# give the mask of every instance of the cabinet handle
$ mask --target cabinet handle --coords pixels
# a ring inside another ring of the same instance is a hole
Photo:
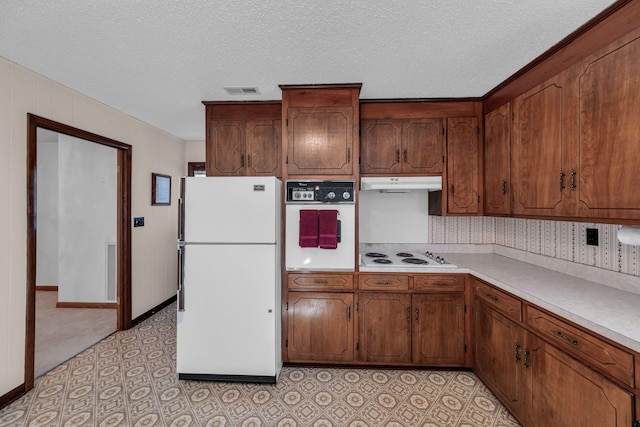
[[[515,362],[517,365],[520,360],[520,357],[519,352],[520,348],[521,348],[518,342],[519,341],[515,341]]]
[[[314,279],[313,283],[316,284],[328,284],[328,281],[326,280],[322,280]]]
[[[408,151],[406,148],[404,151],[404,161],[405,163],[408,162]]]
[[[551,330],[552,333],[557,337],[565,341],[574,346],[578,346],[579,342],[576,340],[569,337],[565,335],[560,331],[556,330]]]
[[[560,191],[563,191],[565,187],[564,183],[564,179],[565,175],[564,172],[560,172]]]
[[[387,281],[377,281],[376,284],[379,285],[391,285],[391,282]]]
[[[454,193],[454,184],[452,184],[451,187],[451,194],[453,197]]]
[[[498,298],[494,296],[491,294],[487,293],[485,296],[489,299],[495,302],[498,302]]]
[[[506,186],[508,181],[504,180],[502,182],[502,193],[504,196],[507,192]]]
[[[411,315],[411,311],[410,307],[407,307],[406,311],[407,313],[407,321],[410,321]]]
[[[242,153],[240,156],[240,166],[243,167],[244,167],[244,156]]]
[[[570,186],[572,190],[575,190],[577,188],[576,179],[576,175],[577,173],[574,168],[571,171]]]
[[[396,162],[399,163],[400,161],[400,150],[398,150],[400,149],[396,150]]]
[[[439,287],[447,287],[448,285],[448,283],[444,282],[436,282],[435,281],[434,286]]]
[[[347,315],[349,321],[350,319],[350,314],[351,308],[349,305],[347,308]]]
[[[523,366],[525,371],[529,368],[528,359],[529,354],[530,356],[530,352],[525,349],[524,353]]]
[[[415,321],[418,322],[419,322],[419,310],[417,307],[415,310]]]
[[[346,160],[348,164],[351,160],[351,149],[349,148],[347,152],[347,160]]]
[[[251,155],[249,155],[251,154],[247,155],[247,163],[248,167],[251,167],[252,166],[251,161]]]

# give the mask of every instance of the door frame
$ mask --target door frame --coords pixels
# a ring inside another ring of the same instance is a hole
[[[37,128],[42,128],[117,149],[117,311],[117,330],[126,330],[132,326],[131,282],[131,182],[132,146],[115,140],[32,114],[27,113],[27,245],[26,310],[25,371],[24,377],[25,392],[33,389],[35,377],[35,318],[36,252],[37,185]]]

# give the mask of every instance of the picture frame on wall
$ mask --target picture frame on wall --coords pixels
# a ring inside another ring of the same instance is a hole
[[[171,205],[171,176],[156,173],[152,173],[152,183],[151,187],[152,193],[152,206],[167,206]]]

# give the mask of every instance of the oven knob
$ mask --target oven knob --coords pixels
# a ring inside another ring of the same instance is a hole
[[[335,199],[336,196],[334,192],[332,191],[327,194],[327,198],[331,200]]]
[[[345,200],[349,200],[351,196],[349,192],[347,191],[345,191],[342,195],[343,199]]]
[[[301,195],[299,192],[294,192],[293,194],[293,198],[296,199],[300,199]]]

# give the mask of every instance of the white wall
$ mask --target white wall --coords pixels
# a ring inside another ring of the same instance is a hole
[[[65,135],[60,134],[58,138],[58,243],[59,278],[58,302],[107,302],[106,279],[106,244],[117,242],[117,149]]]
[[[38,221],[37,226],[36,259],[37,263],[36,270],[36,285],[57,286],[59,280],[58,271],[58,154],[57,133],[54,133],[55,141],[38,142],[37,151],[37,191],[38,199],[37,203]],[[40,132],[38,139],[40,141]]]
[[[145,216],[145,227],[132,229],[132,311],[134,318],[175,295],[177,270],[176,255],[178,176],[186,175],[185,146],[184,141],[17,65],[0,57],[0,193],[5,198],[0,205],[0,235],[4,236],[0,244],[0,362],[0,395],[5,394],[24,382],[26,282],[26,232],[27,228],[26,205],[26,147],[27,113],[31,113],[120,141],[132,145],[132,216]],[[151,206],[151,172],[172,175],[172,206]]]

